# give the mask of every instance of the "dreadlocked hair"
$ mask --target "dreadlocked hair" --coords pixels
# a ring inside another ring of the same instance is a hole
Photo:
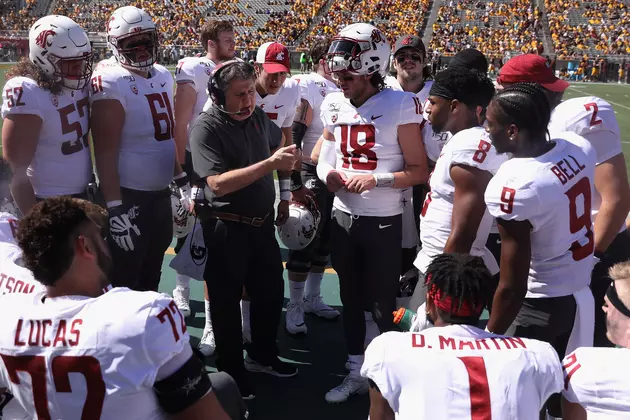
[[[498,112],[498,120],[505,125],[512,124],[516,125],[521,130],[526,131],[534,135],[546,135],[551,114],[551,107],[544,88],[538,84],[532,83],[516,83],[509,86],[497,93],[493,99],[495,105]]]
[[[27,77],[32,79],[36,82],[38,86],[45,90],[47,90],[54,94],[60,93],[62,89],[61,83],[56,83],[49,77],[35,64],[26,57],[23,58],[9,69],[5,76],[7,81],[15,77]]]
[[[446,88],[454,94],[454,98],[463,103],[471,107],[481,106],[482,108],[486,108],[493,97],[495,90],[493,83],[486,75],[475,70],[459,66],[453,66],[437,73],[434,77],[434,82]]]
[[[492,276],[481,257],[458,253],[448,253],[436,256],[429,265],[425,274],[427,290],[438,289],[441,295],[452,298],[452,302],[456,302],[457,306],[452,308],[451,312],[456,312],[460,310],[464,302],[473,307],[486,307],[491,298],[494,291],[492,287]],[[443,320],[454,324],[476,324],[480,315],[468,317],[455,316],[438,309]]]

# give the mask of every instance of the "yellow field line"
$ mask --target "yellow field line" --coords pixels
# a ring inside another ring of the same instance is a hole
[[[165,254],[168,255],[175,255],[175,253],[174,248],[170,247],[169,247],[166,252]],[[334,269],[330,268],[326,268],[325,271],[326,274],[336,274],[336,272]],[[286,269],[286,263],[284,263],[285,267]]]

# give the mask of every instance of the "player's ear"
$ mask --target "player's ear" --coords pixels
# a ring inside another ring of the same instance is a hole
[[[460,104],[458,100],[456,99],[454,99],[450,101],[450,111],[452,112],[456,112],[460,106]]]
[[[515,124],[510,124],[508,131],[509,133],[510,140],[514,140],[517,136],[519,131],[517,126],[513,125]]]

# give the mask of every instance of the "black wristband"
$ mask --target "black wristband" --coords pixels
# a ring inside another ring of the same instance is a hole
[[[292,170],[291,172],[290,179],[290,191],[293,192],[298,190],[303,187],[302,179],[301,174],[300,172],[296,170]]]

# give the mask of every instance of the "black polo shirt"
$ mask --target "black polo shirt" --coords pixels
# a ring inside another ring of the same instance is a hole
[[[253,165],[270,157],[271,151],[279,147],[282,140],[282,131],[267,116],[260,108],[256,107],[254,113],[245,121],[236,121],[213,106],[206,112],[201,113],[192,126],[189,137],[195,179],[216,175]],[[275,198],[275,190],[273,174],[269,173],[243,189],[218,197],[213,192],[205,182],[205,196],[212,208],[221,211],[251,217],[262,217],[273,210]]]

